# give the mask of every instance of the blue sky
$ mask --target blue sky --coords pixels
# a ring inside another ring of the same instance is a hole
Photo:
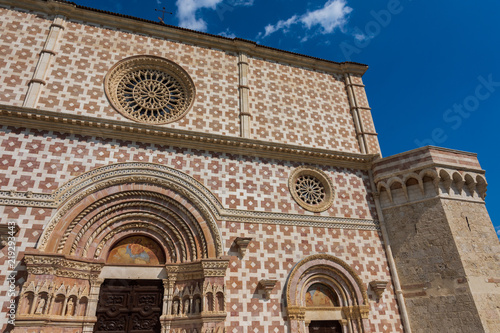
[[[498,23],[499,0],[484,0],[476,2],[451,0],[434,1],[402,0],[319,0],[315,1],[293,0],[171,0],[132,0],[122,1],[100,0],[96,1],[73,1],[77,4],[157,21],[158,13],[153,9],[164,7],[174,14],[165,16],[166,23],[229,37],[237,37],[256,41],[260,44],[340,62],[348,60],[367,64],[371,67],[363,77],[378,134],[383,155],[388,156],[429,144],[477,153],[489,183],[486,204],[497,233],[500,237],[500,176],[497,172],[499,161],[496,134],[500,132],[500,31]]]

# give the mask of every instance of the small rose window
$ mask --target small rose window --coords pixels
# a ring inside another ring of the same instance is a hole
[[[289,189],[293,197],[298,204],[305,209],[310,211],[317,212],[323,211],[327,209],[331,206],[333,199],[333,187],[329,178],[321,171],[315,168],[299,167],[293,171],[289,179]]]

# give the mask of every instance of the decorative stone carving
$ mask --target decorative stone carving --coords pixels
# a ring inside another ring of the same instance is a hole
[[[8,245],[9,239],[9,237],[12,237],[16,235],[19,230],[19,226],[12,222],[7,223],[9,224],[4,224],[0,225],[0,249]]]
[[[271,291],[273,290],[277,282],[277,280],[273,280],[265,279],[259,281],[260,288],[264,291],[265,295],[265,298],[269,299]]]
[[[35,314],[44,314],[46,302],[46,299],[44,298],[39,298],[37,306],[35,312]]]
[[[249,244],[253,238],[249,237],[237,237],[234,242],[238,248],[239,254],[240,252],[241,257],[244,257],[247,248]]]
[[[90,279],[95,276],[98,276],[104,265],[104,263],[90,263],[67,259],[63,256],[51,255],[36,255],[28,254],[23,257],[26,264],[27,270],[30,274],[39,275],[53,275],[61,277],[66,277],[85,280]]]
[[[289,180],[289,189],[292,196],[297,203],[302,207],[307,210],[315,212],[320,212],[328,209],[332,205],[334,192],[333,189],[333,185],[329,177],[325,173],[318,169],[310,167],[298,167],[291,173]]]
[[[377,298],[380,298],[385,290],[388,284],[388,282],[386,281],[374,280],[369,283],[370,286],[377,296]]]
[[[461,170],[445,168],[426,168],[421,170],[400,173],[386,178],[381,177],[375,179],[378,195],[384,194],[387,196],[386,205],[391,205],[426,198],[433,195],[439,196],[444,195],[448,197],[464,198],[475,201],[485,201],[487,185],[484,175],[477,172],[469,171],[464,172],[464,177]],[[416,194],[411,198],[409,194],[409,188],[412,183],[418,185],[421,194],[417,196]],[[394,198],[398,191],[402,191],[404,197]],[[433,186],[425,186],[429,181]]]
[[[127,118],[139,122],[158,124],[168,123],[180,119],[190,108],[194,99],[195,87],[188,74],[179,66],[165,59],[151,56],[135,56],[121,61],[112,68],[105,79],[105,86],[106,94],[114,108]]]

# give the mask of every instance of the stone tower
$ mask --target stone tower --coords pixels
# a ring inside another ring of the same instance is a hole
[[[484,204],[487,184],[475,154],[460,152],[434,147],[426,147],[379,160],[373,164],[373,173],[383,218],[381,222],[385,226],[404,294],[412,332],[442,331],[447,332],[494,332],[499,330],[500,296],[500,246]]]
[[[6,332],[97,333],[217,333],[284,332],[288,333],[449,332],[499,332],[499,246],[485,208],[486,181],[475,155],[430,146],[383,159],[362,78],[368,67],[362,64],[324,60],[258,45],[250,41],[207,34],[89,8],[60,0],[0,0],[0,235],[2,239],[0,262],[1,329]]]

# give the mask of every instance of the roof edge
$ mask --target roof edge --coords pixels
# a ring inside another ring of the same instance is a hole
[[[0,0],[1,5],[46,13],[50,15],[61,15],[69,19],[96,24],[106,27],[113,27],[121,30],[144,34],[160,38],[191,44],[198,46],[222,50],[227,52],[244,53],[251,56],[286,64],[309,68],[313,70],[334,73],[350,73],[362,75],[369,69],[367,65],[354,62],[337,62],[262,45],[252,41],[240,38],[231,38],[164,24],[159,22],[87,7],[63,0]]]

